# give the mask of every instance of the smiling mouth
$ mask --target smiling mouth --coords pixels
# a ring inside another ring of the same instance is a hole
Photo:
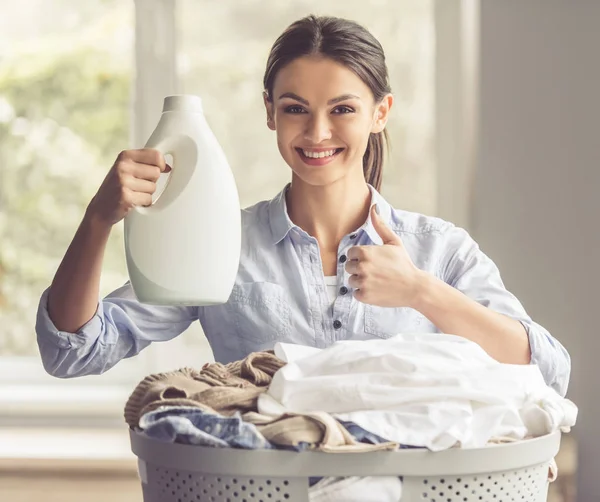
[[[295,149],[304,156],[308,158],[320,158],[329,157],[334,155],[344,149],[342,148],[335,148],[328,150],[318,151],[313,151],[300,148]]]
[[[300,157],[306,164],[311,165],[324,165],[334,160],[345,148],[333,148],[329,150],[316,151],[308,150],[300,148],[294,148],[298,153]]]

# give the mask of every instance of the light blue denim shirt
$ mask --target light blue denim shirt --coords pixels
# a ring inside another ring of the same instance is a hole
[[[438,332],[437,328],[419,312],[410,308],[387,308],[364,304],[354,299],[344,264],[349,247],[360,245],[381,245],[382,241],[369,219],[353,233],[345,236],[339,244],[337,276],[339,294],[333,303],[328,298],[317,240],[292,223],[287,214],[284,189],[273,200],[261,202],[242,211],[242,248],[239,269],[233,290],[227,304],[204,307],[162,307],[139,304],[128,282],[101,301],[93,318],[76,333],[61,332],[55,327],[47,312],[47,289],[41,297],[36,326],[38,344],[45,369],[54,376],[65,377],[102,373],[124,358],[133,356],[153,342],[170,340],[184,331],[193,322],[199,319],[217,360],[224,363],[243,358],[250,352],[271,349],[277,341],[325,348],[337,340],[387,338],[397,333]],[[505,289],[497,267],[480,249],[466,231],[438,218],[392,208],[371,186],[372,204],[377,203],[380,214],[394,232],[398,234],[416,266],[436,276],[481,304],[521,322],[528,333],[533,363],[538,365],[547,383],[564,396],[566,392],[570,373],[570,358],[564,347],[541,326],[531,320],[516,297]]]

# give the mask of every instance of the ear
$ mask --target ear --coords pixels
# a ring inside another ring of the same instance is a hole
[[[269,129],[275,131],[275,124],[273,115],[274,109],[273,111],[274,106],[272,101],[270,100],[268,95],[266,91],[263,91],[263,99],[265,106],[267,117],[267,125]]]
[[[383,131],[384,130],[388,120],[390,110],[392,107],[394,99],[392,94],[387,94],[376,106],[374,115],[374,119],[372,128],[371,133],[375,134]]]

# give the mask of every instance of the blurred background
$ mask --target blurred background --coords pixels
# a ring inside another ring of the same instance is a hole
[[[291,177],[265,124],[261,80],[270,46],[289,23],[310,13],[348,17],[368,27],[384,46],[396,100],[389,126],[392,148],[385,170],[383,193],[395,207],[440,216],[468,229],[486,253],[497,262],[507,287],[518,296],[531,316],[561,340],[572,355],[573,371],[568,396],[580,407],[579,421],[572,433],[564,436],[558,460],[560,477],[551,487],[550,502],[600,502],[596,479],[600,457],[598,370],[597,300],[600,281],[598,217],[600,213],[598,131],[600,75],[600,2],[593,0],[289,0],[19,0],[0,0],[0,500],[62,502],[73,500],[127,502],[142,501],[134,458],[130,451],[121,409],[132,389],[147,374],[213,360],[199,325],[169,343],[157,344],[105,374],[65,381],[46,376],[39,360],[33,325],[40,294],[49,284],[89,202],[121,149],[142,147],[157,121],[165,94],[190,93],[202,96],[206,117],[228,156],[244,206],[275,195]],[[114,228],[106,255],[101,294],[107,294],[127,280],[121,223]]]

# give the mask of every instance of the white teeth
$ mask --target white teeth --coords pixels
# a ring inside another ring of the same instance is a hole
[[[307,150],[302,149],[303,153],[306,157],[313,158],[322,158],[331,156],[335,154],[337,150],[332,150],[320,152],[314,152]]]

